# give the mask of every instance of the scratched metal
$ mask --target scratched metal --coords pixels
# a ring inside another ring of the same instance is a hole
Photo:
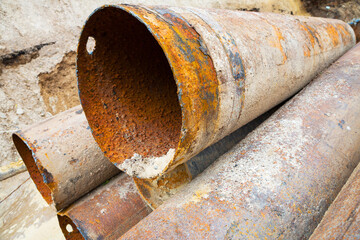
[[[283,15],[271,13],[260,13],[213,9],[151,7],[124,5],[107,5],[96,10],[88,19],[81,34],[78,48],[77,67],[79,90],[82,105],[95,139],[104,153],[116,166],[130,175],[142,178],[153,178],[171,170],[190,159],[208,147],[294,94],[303,87],[317,74],[355,44],[354,32],[349,25],[339,20]],[[95,48],[90,47],[91,40],[95,42]]]
[[[100,186],[73,204],[68,208],[58,213],[58,218],[60,226],[66,239],[72,240],[83,239],[105,239],[110,240],[118,238],[151,212],[151,210],[143,201],[138,193],[135,185],[131,178],[125,174],[120,174],[108,182]]]
[[[310,240],[325,239],[360,239],[360,165],[358,165],[334,201],[330,206],[320,223],[317,227],[312,235],[311,234]]]
[[[108,179],[120,172],[103,154],[92,136],[90,128],[80,105],[44,121],[31,126],[26,129],[13,134],[13,140],[17,150],[22,158],[27,168],[32,179],[45,200],[51,205],[55,206],[56,210],[60,210],[68,205]]]
[[[134,178],[134,181],[142,197],[152,209],[155,209],[180,190],[188,183],[203,171],[222,155],[224,154],[237,144],[279,108],[278,106],[263,114],[254,120],[207,148],[185,163],[178,166],[173,170],[159,177],[152,179],[144,179]]]
[[[222,156],[213,164],[174,196],[154,211],[125,234],[122,239],[307,239],[316,227],[330,204],[335,198],[360,160],[360,45],[357,45],[330,67],[231,150]]]

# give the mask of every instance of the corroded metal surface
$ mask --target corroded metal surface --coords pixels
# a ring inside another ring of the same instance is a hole
[[[66,239],[117,239],[152,211],[143,201],[138,193],[135,185],[131,178],[125,174],[120,174],[112,179],[107,183],[100,186],[90,193],[69,207],[69,208],[58,213],[59,223]]]
[[[360,45],[357,45],[323,73],[230,151],[221,157],[201,174],[168,201],[159,207],[124,235],[123,239],[307,239],[319,222],[329,205],[334,199],[360,160]]]
[[[309,240],[326,239],[360,239],[360,165],[358,165],[334,201],[330,206],[320,223],[311,236]]]
[[[315,75],[340,56],[355,43],[354,33],[349,25],[338,20],[225,10],[185,8],[147,7],[121,5],[100,7],[87,20],[79,41],[77,64],[80,98],[95,139],[106,156],[119,168],[131,175],[141,178],[152,178],[170,171],[193,157],[207,147],[213,144],[295,93],[311,80]]]
[[[360,42],[360,17],[359,19],[355,19],[351,22],[349,23],[350,25],[353,29],[355,33],[356,38],[356,42]]]
[[[13,136],[13,141],[29,172],[38,189],[46,201],[58,210],[68,206],[77,199],[119,172],[103,154],[92,137],[90,128],[80,105],[71,109],[30,127],[22,131],[16,132]]]
[[[134,181],[142,197],[149,205],[153,209],[155,209],[181,189],[194,178],[201,173],[216,160],[222,155],[228,151],[238,143],[279,108],[277,106],[229,135],[223,138],[223,139],[207,148],[197,155],[185,163],[178,166],[173,170],[159,177],[152,179],[144,179],[134,178]]]

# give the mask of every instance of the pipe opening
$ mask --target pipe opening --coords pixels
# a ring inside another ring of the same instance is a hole
[[[74,222],[68,216],[64,215],[59,215],[59,214],[57,215],[60,227],[66,239],[79,240],[85,239],[82,235],[78,228],[76,226]]]
[[[107,157],[121,169],[125,166],[118,166],[128,159],[130,165],[125,167],[130,175],[140,172],[144,174],[152,168],[159,171],[166,166],[159,166],[159,162],[168,163],[173,157],[179,141],[182,122],[182,115],[177,93],[177,86],[167,59],[159,44],[144,24],[135,17],[121,9],[116,7],[105,7],[94,13],[88,20],[80,37],[77,64],[80,95],[85,113],[97,142]],[[92,55],[87,54],[86,43],[91,36],[96,40],[96,47]],[[138,168],[134,167],[129,170],[134,163],[143,166]],[[158,162],[152,162],[153,158],[158,158]]]
[[[50,189],[44,182],[43,177],[38,167],[35,162],[35,160],[32,154],[33,152],[28,146],[18,135],[14,134],[12,136],[14,144],[21,157],[24,162],[31,177],[42,196],[48,204],[52,204],[53,202]]]

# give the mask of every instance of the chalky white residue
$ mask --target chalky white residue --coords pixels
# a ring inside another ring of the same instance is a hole
[[[154,177],[163,172],[163,170],[167,167],[168,163],[172,160],[175,154],[175,149],[171,148],[167,153],[167,154],[160,157],[149,157],[145,158],[135,152],[131,159],[127,159],[121,164],[116,165],[130,176],[136,176],[140,178],[150,178]]]
[[[117,195],[122,199],[126,199],[128,194],[131,194],[138,193],[137,189],[133,181],[134,180],[131,180],[122,185],[117,191]]]
[[[246,151],[244,157],[238,160],[238,156],[241,156],[241,152],[244,151],[244,147],[234,149],[231,155],[227,155],[227,159],[222,160],[237,166],[233,169],[229,168],[222,172],[222,178],[224,179],[220,193],[224,198],[230,200],[234,193],[234,186],[239,186],[240,183],[246,186],[250,180],[252,187],[243,187],[244,195],[255,186],[260,192],[272,192],[282,184],[283,180],[279,176],[285,175],[281,172],[285,169],[298,169],[301,167],[300,156],[306,143],[309,139],[304,135],[302,127],[302,118],[295,118],[293,119],[283,119],[279,121],[268,121],[267,129],[273,129],[273,132],[265,131],[259,145]],[[258,136],[262,131],[260,130],[250,136],[245,142],[251,142],[251,138],[259,140]]]

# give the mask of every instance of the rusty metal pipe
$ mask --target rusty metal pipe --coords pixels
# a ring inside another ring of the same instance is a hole
[[[360,43],[348,52],[304,89],[230,151],[221,157],[183,189],[140,222],[124,235],[122,239],[307,239],[320,221],[327,208],[334,199],[360,160]]]
[[[228,151],[243,139],[252,131],[275,112],[280,107],[277,106],[259,117],[225,137],[216,143],[210,146],[185,163],[178,166],[173,170],[159,177],[152,179],[146,179],[134,178],[134,181],[142,197],[152,209],[155,209],[162,204],[176,193],[183,188],[193,179],[201,173],[217,159]]]
[[[358,165],[334,201],[330,206],[320,223],[317,227],[312,235],[311,234],[310,240],[323,239],[360,239],[360,170],[360,165]]]
[[[13,141],[28,170],[31,177],[41,194],[48,204],[55,206],[56,210],[60,210],[68,206],[74,201],[105,181],[120,172],[103,154],[92,137],[91,131],[82,109],[80,105],[41,122],[31,126],[26,129],[13,134]]]
[[[96,188],[89,194],[80,199],[68,208],[58,213],[58,218],[60,226],[66,239],[70,239],[74,240],[79,239],[117,239],[152,211],[143,201],[138,193],[132,178],[124,174],[119,174],[107,183]]]
[[[353,29],[356,37],[356,42],[360,42],[360,18],[352,20],[349,24]]]
[[[82,105],[95,139],[104,153],[116,166],[130,175],[142,178],[153,178],[171,170],[190,159],[207,147],[221,139],[281,102],[302,88],[318,73],[355,44],[354,32],[349,25],[339,20],[295,16],[214,9],[207,9],[114,5],[99,8],[88,18],[79,40],[77,63],[78,83]]]

